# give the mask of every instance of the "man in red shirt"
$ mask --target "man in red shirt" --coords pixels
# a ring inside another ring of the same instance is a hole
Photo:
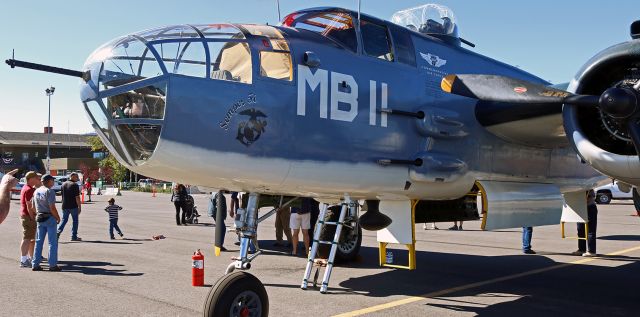
[[[26,183],[22,188],[20,196],[20,200],[21,206],[20,215],[23,232],[23,237],[20,248],[21,250],[20,267],[27,268],[31,267],[31,260],[33,257],[37,224],[35,220],[36,211],[32,201],[36,185],[40,182],[38,176],[35,172],[31,171],[25,175]]]

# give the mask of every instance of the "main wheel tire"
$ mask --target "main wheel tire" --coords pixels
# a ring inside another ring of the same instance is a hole
[[[612,198],[611,195],[612,194],[604,193],[599,193],[601,194],[597,194],[596,201],[600,204],[608,204],[610,203]]]
[[[335,263],[343,263],[355,260],[360,250],[362,239],[362,230],[359,225],[358,227],[357,222],[353,224],[357,227],[354,230],[343,225],[335,258]],[[336,229],[336,225],[323,225],[319,236],[319,240],[324,241],[333,241]],[[327,211],[325,215],[325,221],[336,222],[339,220],[341,206],[332,206]],[[328,258],[329,256],[331,245],[324,244],[320,244],[317,251],[317,257],[322,258]]]
[[[261,317],[268,317],[269,309],[269,305],[268,296],[262,283],[255,276],[243,271],[238,271],[226,275],[219,279],[211,289],[204,304],[203,317],[238,317],[242,316]]]

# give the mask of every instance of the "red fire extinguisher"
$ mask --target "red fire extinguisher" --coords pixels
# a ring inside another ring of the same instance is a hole
[[[192,255],[192,286],[204,286],[204,256],[199,249]]]

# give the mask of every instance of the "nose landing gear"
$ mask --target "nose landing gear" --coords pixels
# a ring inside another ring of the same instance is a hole
[[[244,317],[268,317],[269,303],[266,291],[260,280],[251,274],[243,271],[237,271],[226,275],[219,279],[211,289],[206,299],[203,312],[205,317],[221,316]]]

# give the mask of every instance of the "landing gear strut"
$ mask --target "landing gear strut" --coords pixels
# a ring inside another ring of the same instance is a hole
[[[238,209],[235,221],[241,237],[240,242],[240,255],[228,266],[224,276],[212,287],[205,302],[203,313],[204,317],[268,317],[268,298],[265,288],[258,278],[244,271],[251,268],[251,261],[261,254],[256,242],[257,236],[259,194],[250,193],[246,209]],[[249,245],[253,239],[256,250],[255,254],[248,256]]]
[[[261,280],[245,271],[250,269],[252,260],[262,253],[257,244],[257,227],[259,223],[275,213],[278,209],[283,208],[292,203],[296,198],[290,200],[284,204],[281,197],[279,206],[268,213],[258,218],[259,200],[259,194],[251,193],[245,209],[239,209],[235,219],[236,227],[240,234],[240,255],[228,266],[224,276],[217,281],[210,291],[205,302],[203,312],[203,317],[268,317],[269,309],[269,299]],[[336,249],[336,260],[351,260],[355,258],[360,248],[362,233],[360,227],[357,223],[357,208],[352,208],[343,223],[346,228],[340,236],[340,241]],[[337,210],[328,212],[324,220],[336,222],[341,211]],[[336,230],[335,225],[332,231],[323,228],[319,234],[333,237]],[[256,247],[256,252],[252,255],[248,255],[250,241],[253,241]]]

